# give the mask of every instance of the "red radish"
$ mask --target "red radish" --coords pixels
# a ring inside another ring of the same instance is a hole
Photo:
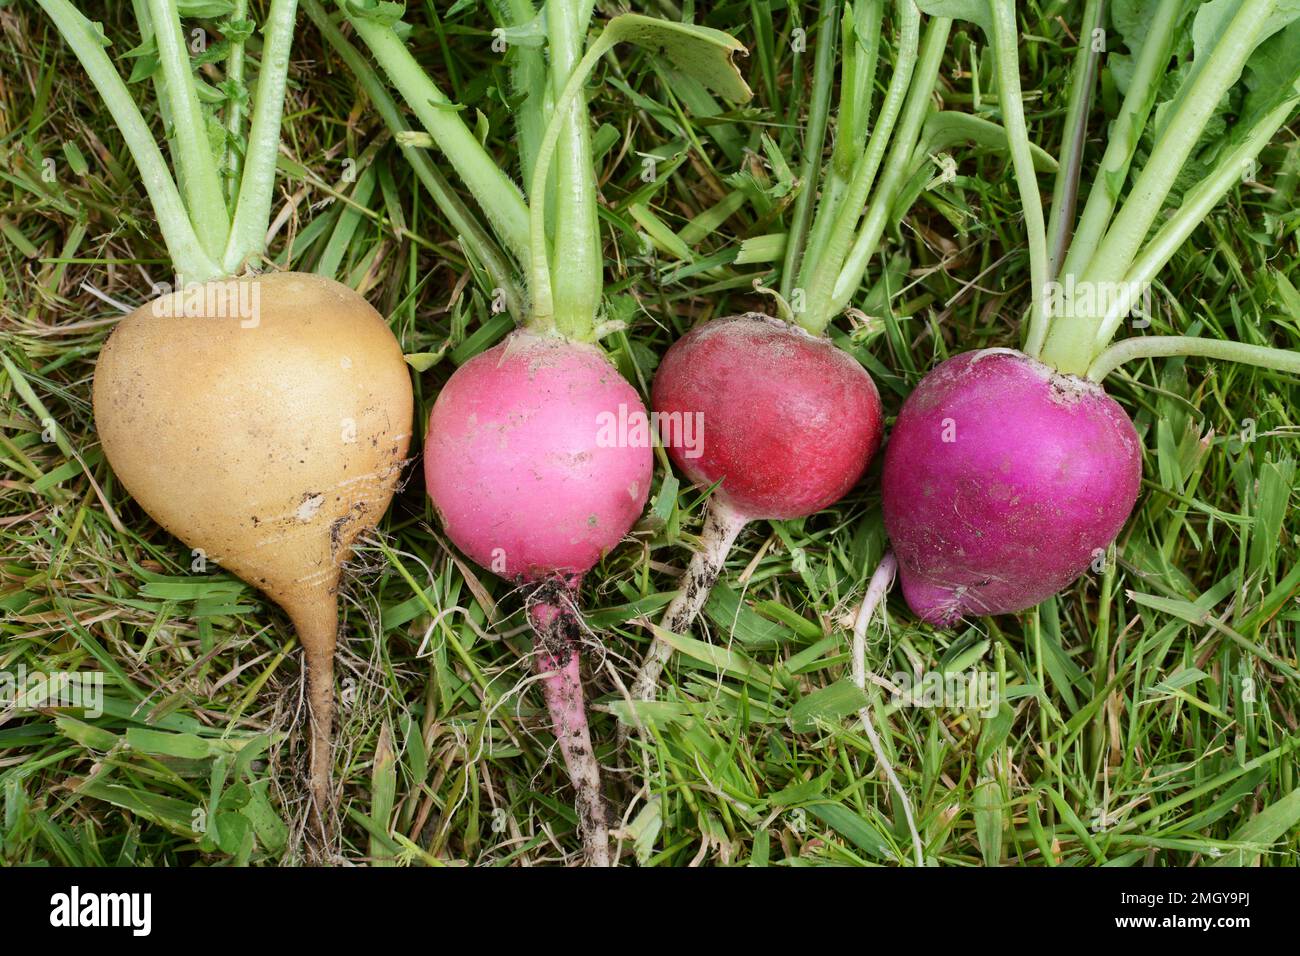
[[[935,368],[903,404],[885,453],[882,487],[886,527],[898,560],[900,584],[910,607],[925,621],[945,627],[964,616],[1008,613],[1030,607],[1056,593],[1081,574],[1117,535],[1136,501],[1141,473],[1141,445],[1128,415],[1098,384],[1059,373],[1015,350],[993,349],[958,354]]]
[[[882,435],[882,409],[875,383],[858,362],[826,339],[772,317],[751,313],[713,320],[685,335],[667,351],[654,379],[652,404],[660,421],[681,421],[696,415],[701,423],[698,448],[669,443],[668,451],[674,462],[697,486],[716,486],[699,547],[680,591],[665,613],[660,627],[674,633],[686,633],[705,600],[737,535],[748,522],[762,519],[783,520],[808,516],[836,502],[856,484],[879,447]],[[630,692],[635,700],[649,699],[671,649],[667,642],[655,641]]]
[[[843,18],[841,93],[835,150],[823,173],[822,143],[833,77],[836,17],[822,20],[814,87],[820,100],[812,105],[801,173],[802,185],[786,240],[777,301],[782,320],[752,313],[715,320],[681,338],[665,355],[652,388],[656,416],[701,415],[702,448],[668,448],[673,460],[696,485],[716,486],[696,554],[661,622],[661,630],[685,634],[703,606],[737,534],[749,520],[802,518],[830,506],[848,492],[861,476],[881,443],[881,404],[873,381],[856,359],[835,347],[825,333],[833,319],[847,308],[916,167],[918,144],[945,47],[950,20],[933,18],[921,40],[920,15],[912,3],[900,3],[897,10],[897,54],[885,99],[867,134],[882,30],[882,5],[861,4]],[[635,700],[650,700],[672,646],[656,635],[630,690]]]
[[[880,444],[882,428],[881,403],[873,380],[861,365],[826,339],[757,312],[713,320],[682,337],[667,352],[654,379],[652,403],[658,415],[699,415],[703,425],[699,454],[679,446],[668,447],[671,458],[693,482],[706,487],[722,481],[712,499],[749,520],[798,518],[814,513],[839,500],[858,480]]]
[[[604,415],[646,415],[639,396],[596,347],[522,330],[460,367],[441,391],[431,413],[425,449],[426,488],[451,539],[477,563],[510,580],[532,582],[556,576],[579,577],[615,546],[641,514],[653,475],[651,447],[603,447],[600,433]]]

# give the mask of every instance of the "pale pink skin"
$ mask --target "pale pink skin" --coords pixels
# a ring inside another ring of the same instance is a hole
[[[722,481],[715,495],[746,519],[791,519],[816,513],[839,500],[856,484],[879,447],[882,435],[881,402],[872,378],[858,362],[828,341],[769,317],[751,313],[712,320],[683,336],[666,353],[653,381],[652,404],[657,413],[703,414],[702,455],[689,458],[682,447],[668,447],[673,461],[699,487]]]
[[[947,627],[963,617],[1011,613],[1030,608],[1060,591],[1083,573],[1118,534],[1136,503],[1141,471],[1141,445],[1128,414],[1096,384],[1059,373],[1021,353],[1001,348],[960,354],[939,365],[924,378],[902,407],[885,453],[882,482],[884,520],[899,564],[899,576],[906,602],[921,619]]]
[[[510,580],[535,581],[559,575],[573,582],[616,545],[641,515],[652,479],[652,450],[647,442],[637,447],[602,447],[602,412],[617,416],[622,404],[628,415],[646,412],[638,395],[596,347],[519,330],[502,343],[465,363],[447,382],[433,406],[424,451],[426,487],[449,537],[475,562]]]

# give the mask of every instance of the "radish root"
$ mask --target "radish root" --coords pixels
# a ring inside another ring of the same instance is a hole
[[[338,603],[335,595],[310,602],[289,613],[304,650],[309,707],[309,782],[313,823],[323,846],[327,843],[333,828],[334,797],[332,783],[332,729],[335,712],[334,657],[338,627]]]
[[[871,618],[891,587],[897,570],[897,560],[890,550],[883,557],[869,583],[867,591],[854,623],[852,657],[852,679],[859,689],[865,691],[866,679],[866,632]],[[864,707],[859,710],[859,718],[877,759],[899,798],[912,839],[916,866],[926,866],[923,847],[915,822],[910,801],[884,751],[883,745],[871,722],[870,707]]]
[[[570,591],[562,585],[548,582],[537,589],[528,604],[528,613],[536,638],[537,647],[536,668],[542,679],[543,692],[556,740],[573,786],[586,866],[611,867],[607,814],[599,766],[592,745],[580,672],[579,638],[581,631]]]
[[[722,569],[729,551],[748,520],[717,497],[710,501],[709,509],[700,537],[700,547],[695,553],[682,579],[678,594],[666,608],[660,623],[660,628],[673,634],[686,634],[702,608]],[[654,699],[658,680],[672,653],[672,646],[657,636],[653,640],[630,690],[632,701],[648,701]],[[630,732],[628,725],[619,725],[620,742],[625,742]]]

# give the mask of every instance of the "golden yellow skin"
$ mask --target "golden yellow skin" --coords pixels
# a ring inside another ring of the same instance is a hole
[[[94,415],[102,446],[118,478],[140,505],[169,532],[263,592],[290,614],[306,652],[313,713],[312,788],[320,813],[329,803],[329,745],[333,706],[333,663],[340,573],[355,537],[376,525],[392,499],[412,433],[413,395],[401,348],[381,316],[359,295],[333,280],[309,274],[283,273],[219,281],[170,294],[143,306],[123,319],[101,351],[94,382]]]

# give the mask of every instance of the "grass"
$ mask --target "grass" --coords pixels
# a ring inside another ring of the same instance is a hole
[[[89,398],[96,354],[124,304],[141,304],[168,266],[131,162],[68,52],[30,3],[0,8],[0,240],[4,369],[0,369],[0,671],[103,671],[106,713],[0,711],[0,860],[7,864],[276,864],[303,860],[305,713],[299,651],[284,616],[241,582],[207,567],[150,521],[116,483],[96,444]],[[1144,486],[1136,513],[1099,569],[1035,611],[940,633],[917,623],[896,595],[868,636],[872,707],[891,761],[913,802],[928,860],[949,865],[1295,865],[1299,862],[1300,542],[1294,518],[1298,383],[1284,376],[1200,360],[1133,365],[1107,383],[1144,436]],[[587,669],[596,740],[627,859],[647,865],[880,865],[910,860],[903,816],[855,716],[848,652],[852,615],[884,546],[877,468],[839,505],[807,521],[756,525],[742,536],[698,629],[669,666],[648,745],[615,753],[615,711],[699,527],[699,493],[677,486],[660,459],[651,512],[589,580],[583,596],[604,648]],[[339,668],[341,823],[335,857],[353,863],[542,865],[576,861],[575,815],[531,675],[520,594],[455,555],[440,533],[416,475],[351,568]],[[620,368],[643,392],[665,347],[698,320],[766,305],[751,283],[772,278],[757,240],[739,265],[742,242],[780,231],[794,196],[759,139],[765,133],[794,170],[810,54],[791,51],[792,28],[811,28],[812,7],[730,3],[699,11],[704,22],[733,30],[752,52],[745,66],[757,100],[732,114],[643,53],[607,58],[594,100],[610,314],[628,325],[605,341]],[[419,422],[452,369],[509,330],[439,215],[337,61],[305,25],[295,52],[274,221],[278,265],[332,271],[367,295],[427,369],[415,376]],[[966,348],[1015,344],[1029,276],[1018,202],[1001,157],[957,150],[957,178],[927,192],[869,273],[873,287],[834,335],[875,374],[890,415],[932,363]],[[1239,188],[1164,270],[1156,327],[1292,345],[1300,339],[1294,126],[1264,154],[1262,181]],[[439,21],[413,3],[414,46],[509,162],[508,85],[486,13],[469,8]],[[1059,142],[1071,45],[1054,4],[1029,2],[1022,13],[1024,77],[1031,131],[1045,147]],[[895,673],[988,673],[1001,691],[998,708],[891,704]],[[958,29],[943,73],[945,104],[996,116],[996,91],[970,75],[983,53]],[[134,36],[118,3],[105,14],[111,36]]]

